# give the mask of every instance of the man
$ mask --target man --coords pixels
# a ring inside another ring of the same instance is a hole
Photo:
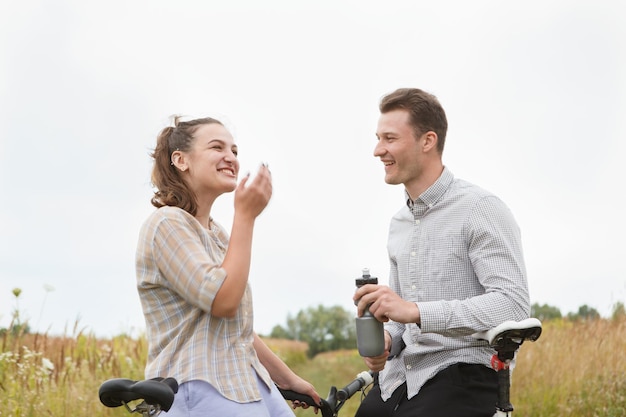
[[[472,338],[471,334],[491,328],[507,320],[521,320],[529,317],[530,304],[519,229],[510,211],[500,199],[477,186],[456,178],[441,160],[448,126],[445,112],[435,96],[421,90],[405,88],[397,90],[381,99],[377,134],[378,141],[373,154],[384,163],[385,181],[389,184],[404,184],[406,197],[403,207],[391,220],[388,241],[390,268],[389,286],[365,285],[355,292],[359,316],[370,303],[370,312],[385,325],[385,354],[364,359],[372,371],[380,371],[376,383],[359,408],[356,417],[413,416],[435,417],[439,416],[490,417],[495,413],[498,383],[496,373],[490,368],[490,360],[494,352],[486,343]]]

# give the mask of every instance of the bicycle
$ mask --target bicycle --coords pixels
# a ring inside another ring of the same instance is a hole
[[[100,385],[99,396],[102,404],[108,407],[117,407],[124,406],[129,413],[141,413],[143,417],[156,417],[163,411],[168,411],[173,403],[175,394],[178,389],[178,382],[173,378],[157,378],[145,380],[135,380],[120,378],[109,379]],[[326,399],[321,399],[321,403],[316,405],[320,410],[323,417],[336,417],[339,411],[345,403],[349,399],[357,392],[364,389],[373,382],[373,373],[369,371],[363,371],[352,381],[344,387],[339,390],[333,385]],[[278,388],[285,400],[298,401],[313,406],[314,402],[311,397],[292,391]],[[135,406],[131,405],[138,401],[142,401]]]
[[[486,341],[496,352],[493,356],[491,362],[492,368],[497,372],[499,385],[498,396],[494,417],[511,417],[514,409],[510,401],[510,366],[520,346],[526,341],[535,341],[540,337],[542,330],[541,322],[535,318],[530,318],[518,322],[510,321],[505,322],[490,330],[473,334],[474,338]],[[174,378],[159,378],[137,381],[120,378],[106,380],[100,387],[99,396],[102,403],[108,407],[118,407],[123,405],[130,413],[139,412],[145,417],[155,417],[163,411],[168,411],[173,403],[178,384]],[[279,389],[285,400],[296,401],[320,408],[323,417],[336,417],[346,401],[359,391],[365,392],[366,388],[373,382],[374,374],[370,371],[362,371],[355,379],[339,390],[332,385],[326,399],[322,399],[320,404],[315,404],[311,397],[289,390]],[[131,408],[130,403],[142,400],[135,408]]]

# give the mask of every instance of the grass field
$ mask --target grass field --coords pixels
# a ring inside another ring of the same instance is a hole
[[[0,416],[14,417],[33,416],[120,416],[129,415],[123,408],[109,409],[100,404],[97,393],[100,383],[108,378],[121,377],[142,380],[146,349],[146,339],[122,337],[104,340],[75,331],[70,337],[52,337],[41,335],[4,333],[0,338]],[[522,346],[513,375],[512,396],[516,416],[574,417],[595,416],[617,417],[626,416],[626,319],[622,318],[615,320],[598,320],[579,322],[560,320],[544,323],[543,335],[536,343],[528,342]],[[311,381],[322,396],[326,396],[331,385],[341,387],[353,379],[356,374],[365,369],[362,360],[354,350],[323,353],[311,359],[306,358],[306,346],[301,343],[282,340],[266,339],[269,346],[301,375]],[[343,407],[340,416],[352,417],[359,401],[356,395]],[[311,410],[297,410],[297,416],[315,416]]]

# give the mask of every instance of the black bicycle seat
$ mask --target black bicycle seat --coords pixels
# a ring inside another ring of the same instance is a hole
[[[136,381],[131,379],[117,378],[108,380],[101,384],[99,391],[99,397],[102,403],[108,407],[118,407],[135,400],[144,400],[147,404],[160,406],[161,410],[168,411],[173,403],[174,399],[174,395],[178,390],[178,384],[176,380],[171,378],[156,378]]]

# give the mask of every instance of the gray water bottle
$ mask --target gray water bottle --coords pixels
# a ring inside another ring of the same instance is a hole
[[[356,317],[357,346],[359,354],[364,357],[372,357],[381,355],[384,351],[384,338],[383,323],[377,320],[370,312],[368,305],[362,317]],[[357,288],[367,284],[378,284],[378,278],[370,276],[369,269],[365,268],[363,270],[362,277],[356,279],[355,281]]]

